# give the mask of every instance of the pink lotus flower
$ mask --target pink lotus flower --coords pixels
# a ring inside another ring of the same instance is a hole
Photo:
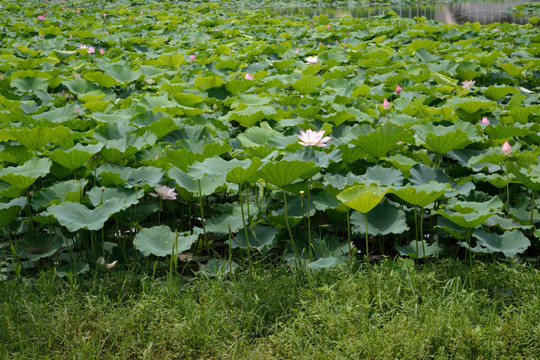
[[[298,47],[296,50],[297,55],[298,54],[300,53],[300,49]]]
[[[105,51],[102,47],[99,51],[102,56],[105,52]]]
[[[492,31],[497,32],[501,31],[497,28],[496,28]]]
[[[331,29],[331,25],[329,24],[328,23],[327,29]]]
[[[159,197],[163,199],[174,200],[176,200],[177,192],[176,194],[175,189],[167,187],[168,186],[162,186],[155,188],[156,193],[150,193],[148,194],[154,197]]]
[[[502,153],[506,156],[509,156],[511,152],[512,149],[508,141],[505,141],[501,148]]]
[[[192,62],[195,61],[196,57],[197,56],[193,54],[192,53],[189,57]]]
[[[402,90],[402,89],[398,84],[396,87],[396,91],[395,89],[397,95],[399,96],[399,95]]]
[[[318,62],[318,56],[309,56],[304,60],[309,64],[313,64]]]
[[[382,105],[382,106],[384,110],[389,110],[390,108],[390,104],[385,97]]]
[[[87,50],[89,54],[95,53],[95,49],[91,46],[87,48],[89,49]]]
[[[103,15],[103,18],[106,18],[107,16],[107,14],[105,12]]]
[[[80,14],[80,11],[78,10],[77,9],[76,14]]]
[[[248,80],[253,80],[254,78],[253,76],[248,73],[245,75],[245,79]]]
[[[490,125],[490,120],[486,117],[484,117],[480,120],[481,124],[488,126],[486,125]]]
[[[318,132],[313,131],[309,128],[306,132],[300,131],[301,135],[298,136],[301,141],[298,143],[304,146],[313,146],[324,147],[328,146],[324,143],[331,139],[331,137],[327,136],[323,138],[325,131],[326,130],[322,130]]]
[[[41,16],[36,17],[39,19],[37,20],[43,21],[44,19],[44,17],[40,15]]]
[[[470,89],[475,84],[475,80],[471,80],[467,81],[463,81],[462,83],[462,87],[466,89]]]
[[[69,39],[72,39],[73,38],[72,34],[69,34]]]

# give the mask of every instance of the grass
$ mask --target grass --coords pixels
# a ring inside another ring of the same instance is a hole
[[[529,265],[474,263],[474,287],[469,286],[469,268],[467,263],[447,260],[411,268],[403,260],[383,262],[373,267],[370,275],[356,263],[308,274],[280,265],[255,264],[252,271],[239,272],[230,279],[198,279],[186,282],[179,277],[151,278],[138,269],[108,271],[62,280],[47,272],[30,279],[9,280],[0,284],[0,354],[8,359],[253,359],[540,359],[540,270]]]

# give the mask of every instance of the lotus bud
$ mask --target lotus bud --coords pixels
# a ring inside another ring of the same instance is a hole
[[[387,100],[385,97],[382,105],[384,110],[389,110],[390,108],[390,104]]]
[[[395,89],[397,95],[399,96],[401,91],[402,91],[402,89],[398,84],[396,87],[396,91]]]
[[[512,149],[508,141],[505,141],[501,148],[502,153],[506,156],[509,156],[511,152]]]

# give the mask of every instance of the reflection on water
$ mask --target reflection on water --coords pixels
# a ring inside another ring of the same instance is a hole
[[[516,5],[529,2],[538,2],[539,0],[481,0],[472,2],[448,2],[444,4],[422,5],[385,6],[327,7],[286,7],[279,10],[280,15],[292,15],[299,14],[312,17],[325,14],[330,18],[334,18],[347,16],[358,17],[369,17],[384,14],[389,11],[393,11],[402,17],[418,17],[423,16],[430,19],[445,23],[456,23],[461,24],[467,22],[478,22],[482,24],[487,24],[496,22],[501,23],[505,22],[523,24],[528,23],[527,17],[517,17],[510,14],[510,8]]]

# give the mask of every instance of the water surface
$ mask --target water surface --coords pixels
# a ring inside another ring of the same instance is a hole
[[[279,15],[294,15],[299,14],[306,15],[311,17],[325,14],[330,18],[334,18],[347,16],[358,17],[369,17],[384,14],[390,11],[396,12],[399,16],[412,18],[423,16],[430,19],[445,23],[453,23],[462,24],[468,22],[478,22],[482,24],[499,23],[507,22],[512,23],[524,24],[528,23],[528,17],[518,17],[511,14],[511,8],[516,5],[531,2],[538,2],[539,0],[480,0],[476,1],[453,1],[445,3],[426,5],[403,5],[381,6],[367,6],[363,5],[351,6],[319,7],[321,6],[305,7],[288,7],[280,8]]]

